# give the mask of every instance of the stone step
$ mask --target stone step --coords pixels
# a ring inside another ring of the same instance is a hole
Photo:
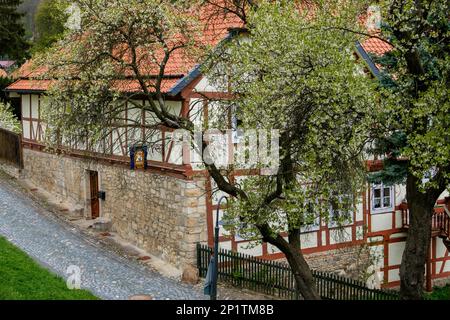
[[[92,228],[99,231],[106,232],[111,230],[112,223],[110,219],[105,218],[101,217],[94,220],[94,223],[92,224]]]

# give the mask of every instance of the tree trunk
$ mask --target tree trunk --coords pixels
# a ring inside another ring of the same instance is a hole
[[[400,271],[401,285],[400,293],[401,299],[408,300],[418,300],[423,298],[423,292],[425,268],[426,263],[429,252],[429,248],[431,239],[431,229],[433,212],[436,199],[435,199],[427,193],[421,193],[418,188],[418,179],[410,174],[408,174],[407,181],[407,197],[410,219],[408,232],[405,249],[403,255]]]
[[[267,224],[257,226],[260,232],[263,237],[263,241],[267,242],[277,247],[286,257],[288,263],[293,273],[296,284],[296,288],[305,300],[320,300],[321,298],[316,289],[315,281],[310,268],[305,259],[301,251],[300,238],[300,230],[291,230],[289,236],[292,243],[287,242],[280,234],[274,236],[271,232],[270,228]]]
[[[284,252],[290,266],[294,275],[295,280],[296,284],[298,290],[305,300],[320,300],[321,298],[316,289],[314,278],[310,269],[300,250],[295,249],[290,246],[290,250]]]

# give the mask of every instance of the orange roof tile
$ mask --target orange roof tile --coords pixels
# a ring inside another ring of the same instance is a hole
[[[36,80],[24,79],[20,79],[15,82],[9,86],[8,86],[6,90],[11,91],[47,91],[51,83],[51,80]]]
[[[362,44],[363,47],[366,52],[378,55],[380,56],[392,50],[392,46],[380,39],[372,37],[364,41]]]
[[[11,76],[16,79],[21,78],[28,78],[37,77],[44,73],[47,69],[45,66],[38,66],[40,67],[33,66],[33,64],[32,60],[27,60],[21,67],[13,72],[12,72]]]
[[[52,80],[23,79],[19,79],[7,88],[8,91],[45,91],[49,89],[52,83]],[[142,91],[140,86],[137,80],[116,80],[111,86],[121,92],[128,93],[136,93]],[[169,91],[180,79],[165,79],[162,81],[161,88],[162,92],[165,93]],[[148,81],[150,93],[155,91],[152,85],[154,85],[154,81]]]
[[[199,41],[202,45],[215,46],[228,35],[230,28],[239,28],[244,27],[243,23],[236,15],[220,13],[211,15],[211,8],[205,7],[198,13],[202,30]],[[163,79],[162,92],[168,92],[201,61],[202,57],[193,57],[185,49],[175,50],[170,58],[165,69],[165,75],[170,77],[170,79]],[[28,90],[47,90],[50,84],[50,80],[29,80],[43,74],[47,69],[45,66],[33,68],[31,61],[27,61],[20,69],[13,73],[13,77],[22,79],[10,85],[7,89],[11,91]],[[381,40],[376,38],[369,38],[362,43],[362,46],[366,52],[382,55],[393,48]],[[141,60],[141,72],[145,75],[157,75],[159,71],[157,64],[151,63],[150,57],[143,56]],[[127,92],[135,92],[140,91],[139,84],[133,80],[118,80],[115,85],[122,91]],[[116,52],[123,57],[130,55],[126,48],[120,49],[119,47]],[[134,74],[130,71],[124,70],[124,76],[130,76]],[[162,51],[154,53],[155,56],[162,57]]]
[[[229,28],[242,27],[243,23],[237,16],[230,14],[215,17],[209,20],[211,8],[205,7],[197,14],[199,18],[201,30],[199,42],[200,44],[214,47],[228,35]],[[173,52],[165,68],[165,76],[169,76],[172,78],[163,80],[161,91],[167,92],[181,79],[191,71],[200,61],[201,57],[194,57],[184,49],[180,49]],[[34,88],[41,90],[47,90],[49,84],[48,80],[35,80],[31,81],[26,79],[36,78],[40,76],[48,70],[45,66],[34,68],[32,61],[28,61],[12,75],[17,79],[24,79],[20,80],[8,87],[9,91],[22,90],[38,90]],[[142,56],[137,59],[141,61],[141,74],[153,76],[159,74],[159,67],[156,63],[152,63],[150,55],[142,51]],[[121,90],[130,90],[134,92],[139,89],[139,85],[136,81],[128,80],[119,80]],[[117,48],[116,54],[124,58],[129,55],[126,48]],[[133,72],[129,70],[123,70],[124,76],[133,76]],[[163,51],[156,52],[152,54],[158,58],[162,57]],[[172,40],[177,42],[177,39]]]
[[[137,80],[117,80],[113,83],[112,87],[120,92],[129,93],[135,93],[142,92],[142,88]],[[170,91],[170,89],[180,80],[175,78],[176,79],[163,79],[161,86],[161,90],[164,94]],[[148,81],[149,92],[155,92],[154,86],[154,80],[152,81]]]
[[[7,76],[8,78],[8,75],[6,71],[0,68],[0,77],[6,78]]]

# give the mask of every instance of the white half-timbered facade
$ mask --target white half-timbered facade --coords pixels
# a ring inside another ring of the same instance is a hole
[[[399,285],[399,269],[406,238],[408,220],[404,186],[367,185],[354,212],[348,212],[349,220],[346,225],[339,227],[332,223],[319,220],[305,228],[301,235],[302,247],[305,255],[330,252],[353,246],[369,245],[376,260],[377,275],[385,288]],[[70,146],[70,152],[66,152],[66,157],[93,159],[116,165],[129,166],[129,146],[142,141],[148,142],[159,141],[159,146],[149,151],[148,165],[149,171],[176,177],[180,179],[189,180],[196,176],[204,176],[206,180],[204,202],[201,206],[206,220],[205,240],[212,247],[215,221],[215,213],[217,209],[223,214],[223,208],[218,208],[218,201],[222,194],[216,191],[215,183],[205,172],[183,162],[183,157],[189,157],[184,149],[171,140],[171,130],[163,127],[147,132],[147,127],[155,123],[153,115],[135,107],[133,103],[127,102],[123,117],[132,127],[114,129],[109,137],[94,150],[87,150],[83,142]],[[167,103],[172,113],[182,115],[196,114],[194,122],[201,124],[206,121],[214,108],[205,97],[219,100],[232,98],[230,94],[217,89],[201,74],[199,66],[193,66],[190,71],[172,83],[165,96]],[[7,89],[12,96],[20,96],[21,104],[23,148],[45,153],[44,142],[45,124],[40,116],[48,84],[24,75]],[[445,246],[442,231],[449,232],[450,227],[446,230],[442,230],[444,221],[450,221],[450,202],[447,194],[443,194],[437,205],[429,260],[427,266],[427,280],[450,277],[450,263],[449,248]],[[222,248],[270,259],[281,259],[284,255],[270,244],[262,243],[256,246],[248,246],[249,241],[241,238],[237,235],[229,235],[221,226],[220,235],[220,244]],[[376,68],[368,57],[366,49],[376,45],[373,39],[369,44],[357,46],[358,55],[368,62],[368,68],[376,74]],[[237,182],[245,177],[245,172],[236,171],[229,176],[230,181]],[[367,164],[374,169],[380,163],[371,159]],[[145,101],[136,101],[136,104],[143,104]],[[103,216],[100,208],[99,216]],[[330,208],[330,216],[334,215]]]

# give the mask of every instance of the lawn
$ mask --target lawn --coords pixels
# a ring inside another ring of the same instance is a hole
[[[433,288],[433,292],[427,297],[431,300],[450,300],[450,285],[447,285],[443,287],[437,287]]]
[[[65,280],[62,278],[53,274],[38,264],[26,254],[11,244],[5,239],[0,236],[0,300],[91,300],[98,299],[88,291],[84,290],[71,290],[67,288]]]

